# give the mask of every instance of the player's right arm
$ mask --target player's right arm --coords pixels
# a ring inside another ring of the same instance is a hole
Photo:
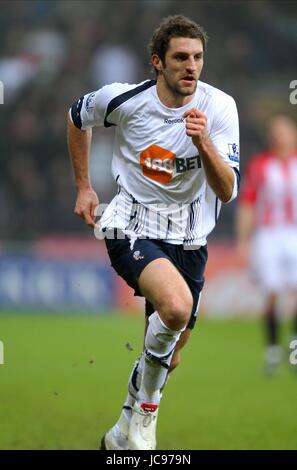
[[[68,148],[73,167],[77,191],[77,199],[75,209],[75,213],[83,218],[86,223],[91,227],[95,227],[95,216],[94,212],[96,207],[99,203],[97,195],[92,188],[89,173],[89,158],[92,136],[92,127],[97,126],[109,127],[111,125],[118,125],[120,120],[120,109],[119,104],[115,106],[116,110],[112,113],[113,107],[111,106],[114,99],[123,93],[137,86],[118,83],[113,83],[93,92],[86,94],[74,103],[69,111],[67,123]]]
[[[92,128],[82,130],[76,127],[68,114],[67,125],[67,136],[68,148],[73,168],[77,193],[77,198],[74,213],[81,217],[89,227],[95,227],[95,209],[99,202],[97,195],[92,188],[89,171],[89,158],[92,135]]]

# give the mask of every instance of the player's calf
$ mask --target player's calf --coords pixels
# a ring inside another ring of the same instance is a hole
[[[170,373],[175,369],[177,368],[180,363],[180,354],[179,352],[175,352],[173,356],[170,363],[168,371],[168,373]]]

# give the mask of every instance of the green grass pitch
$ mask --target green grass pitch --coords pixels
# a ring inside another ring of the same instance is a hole
[[[4,342],[5,364],[0,366],[0,449],[97,449],[100,437],[116,420],[126,393],[127,377],[142,345],[143,322],[140,316],[136,318],[111,314],[97,316],[37,314],[18,314],[6,312],[0,314],[0,340]],[[288,324],[283,329],[283,341],[287,348],[279,376],[267,377],[262,374],[262,338],[259,322],[254,320],[215,320],[200,319],[189,343],[182,353],[182,363],[169,380],[160,409],[158,429],[158,449],[297,449],[297,373],[289,365],[289,335]]]

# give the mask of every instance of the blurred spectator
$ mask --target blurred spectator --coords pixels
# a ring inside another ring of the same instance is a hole
[[[67,53],[64,35],[55,30],[38,30],[27,33],[24,38],[23,45],[23,49],[26,53],[31,55],[39,65],[39,72],[42,76],[43,80],[49,81],[58,74],[64,63],[66,54]]]
[[[38,70],[38,64],[34,58],[26,55],[24,55],[17,57],[3,57],[0,61],[0,74],[1,80],[5,87],[5,101],[9,103],[15,99],[18,93],[25,84],[35,77]]]
[[[94,54],[94,57],[91,64],[91,75],[92,81],[96,89],[104,85],[115,82],[130,83],[137,83],[140,75],[139,70],[140,68],[136,54],[132,50],[125,46],[121,45],[104,45],[97,49]]]

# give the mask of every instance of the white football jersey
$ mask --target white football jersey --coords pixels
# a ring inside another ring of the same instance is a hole
[[[112,165],[112,173],[119,187],[118,193],[108,206],[100,220],[102,229],[119,228],[132,237],[147,237],[195,247],[206,244],[206,238],[215,226],[221,207],[221,203],[207,182],[199,153],[191,138],[186,135],[184,116],[185,111],[194,107],[206,114],[209,135],[223,160],[234,169],[234,189],[230,201],[236,197],[238,191],[239,173],[239,133],[238,116],[235,102],[232,97],[213,87],[200,81],[191,102],[179,108],[169,108],[160,101],[157,93],[155,80],[147,80],[137,85],[114,83],[81,97],[71,108],[70,115],[74,124],[82,130],[95,126],[116,126]]]

